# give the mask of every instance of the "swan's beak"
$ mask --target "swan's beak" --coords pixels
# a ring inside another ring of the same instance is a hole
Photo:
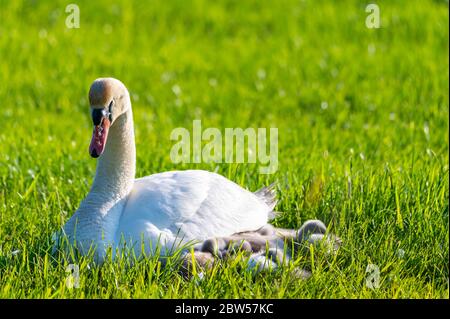
[[[109,128],[111,123],[107,116],[102,116],[99,121],[94,118],[94,127],[93,134],[89,148],[89,153],[93,158],[97,158],[103,153],[106,143],[108,135]]]

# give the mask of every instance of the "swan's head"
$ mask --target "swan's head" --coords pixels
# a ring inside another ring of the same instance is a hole
[[[94,127],[93,134],[89,149],[90,155],[95,158],[99,157],[103,152],[106,144],[109,128],[114,124],[115,120],[127,111],[130,106],[129,94],[124,84],[118,80],[113,78],[99,78],[94,81],[90,88],[89,94],[90,110]]]

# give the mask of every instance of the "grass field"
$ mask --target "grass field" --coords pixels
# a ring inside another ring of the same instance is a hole
[[[449,57],[448,1],[376,1],[381,11],[381,29],[366,28],[365,1],[148,1],[73,1],[80,6],[80,29],[70,29],[65,26],[67,1],[0,1],[0,298],[449,298],[449,254],[449,121]],[[135,122],[137,153],[137,177],[172,169],[200,168],[218,172],[252,191],[276,180],[280,200],[276,210],[285,212],[273,222],[280,227],[298,228],[307,219],[318,218],[330,225],[330,231],[340,236],[345,243],[335,256],[329,257],[319,251],[296,261],[313,269],[308,281],[295,280],[286,270],[254,277],[240,271],[241,260],[212,269],[203,281],[185,280],[170,268],[160,268],[156,259],[144,260],[129,268],[124,262],[107,263],[102,267],[88,267],[88,259],[80,260],[80,288],[66,288],[67,262],[53,258],[50,237],[71,216],[90,188],[96,163],[87,153],[92,130],[88,109],[87,92],[91,82],[102,75],[120,78],[131,91]],[[279,128],[279,170],[273,175],[259,175],[258,164],[173,164],[170,160],[170,132],[177,127],[192,128],[192,120],[201,118],[203,127]],[[379,266],[380,282],[378,290],[366,287],[368,264]]]

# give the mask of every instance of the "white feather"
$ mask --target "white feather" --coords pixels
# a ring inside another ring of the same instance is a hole
[[[177,246],[181,243],[204,240],[211,237],[219,237],[228,236],[238,232],[256,230],[267,224],[270,208],[255,195],[229,180],[218,174],[200,170],[188,170],[186,171],[174,171],[156,174],[136,180],[133,188],[129,195],[117,229],[115,243],[118,244],[123,236],[127,243],[131,242],[135,243],[143,238],[146,243],[150,242],[155,243],[159,241],[166,250]]]

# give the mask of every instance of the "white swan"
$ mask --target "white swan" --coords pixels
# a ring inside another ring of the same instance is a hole
[[[91,156],[99,157],[94,181],[90,191],[77,210],[63,228],[63,233],[70,243],[75,245],[84,255],[90,248],[95,247],[95,258],[99,263],[103,262],[109,247],[114,251],[122,249],[125,245],[132,248],[137,255],[141,255],[142,243],[146,254],[154,253],[155,245],[160,244],[162,254],[167,254],[181,244],[194,241],[198,242],[213,237],[226,237],[240,232],[255,231],[266,225],[275,204],[275,200],[265,200],[263,194],[252,193],[220,175],[202,170],[170,171],[135,179],[135,168],[136,158],[132,110],[128,90],[119,80],[112,78],[101,78],[94,81],[90,89],[89,98],[94,128],[92,140],[89,149]]]

